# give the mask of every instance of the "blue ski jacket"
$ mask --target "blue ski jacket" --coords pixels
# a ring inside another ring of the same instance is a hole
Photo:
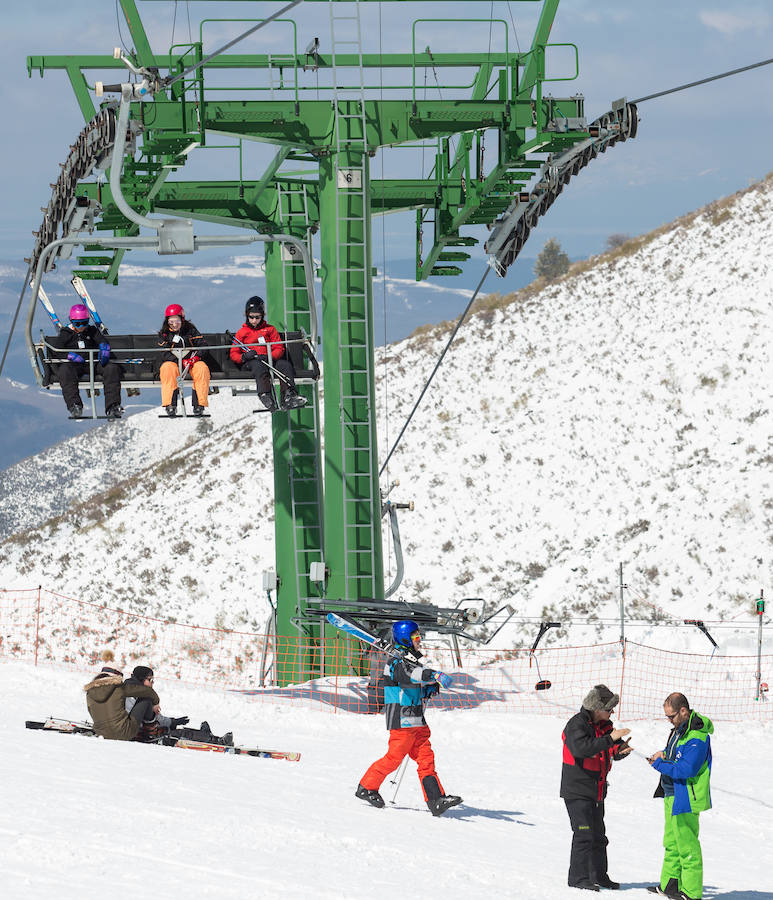
[[[710,785],[710,777],[712,758],[709,735],[714,731],[713,723],[705,716],[699,714],[693,710],[684,733],[675,744],[673,751],[673,759],[658,759],[651,765],[659,772],[668,776],[673,780],[674,796],[672,815],[684,813],[698,813],[711,808]],[[663,786],[659,785],[654,796],[663,796]]]
[[[391,730],[426,726],[424,715],[424,707],[428,698],[438,692],[439,687],[436,681],[437,671],[423,666],[417,661],[412,660],[401,654],[400,658],[391,656],[384,668],[384,707],[387,730]]]

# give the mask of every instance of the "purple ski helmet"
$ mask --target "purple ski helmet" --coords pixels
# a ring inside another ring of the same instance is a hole
[[[80,326],[84,326],[88,324],[89,316],[89,311],[84,304],[76,304],[71,307],[69,314],[70,323]]]

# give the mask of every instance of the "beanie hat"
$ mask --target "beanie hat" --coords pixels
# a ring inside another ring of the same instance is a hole
[[[132,673],[132,677],[141,682],[143,682],[147,679],[153,677],[153,671],[150,667],[144,666],[136,666]]]
[[[614,693],[605,684],[600,684],[593,687],[582,702],[583,709],[590,711],[604,710],[608,711],[612,711],[619,702],[619,695]]]
[[[103,651],[100,655],[101,659],[105,664],[100,671],[100,674],[104,673],[106,675],[117,675],[122,677],[123,673],[118,669],[108,664],[114,662],[114,656],[113,651],[108,649]]]

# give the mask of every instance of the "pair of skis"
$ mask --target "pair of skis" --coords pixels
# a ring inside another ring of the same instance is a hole
[[[199,751],[249,756],[261,758],[282,759],[290,761],[299,761],[301,757],[300,752],[270,750],[258,748],[227,746],[212,742],[200,741],[183,738],[176,739],[172,736],[166,739],[175,741],[171,745],[179,748]],[[90,736],[96,736],[93,726],[90,722],[80,722],[50,717],[43,721],[26,721],[25,726],[29,729]]]
[[[82,280],[79,276],[74,276],[71,280],[71,284],[78,295],[87,307],[96,326],[102,334],[107,335],[108,331],[95,306]],[[61,330],[64,326],[57,314],[50,299],[41,285],[39,288],[38,298],[46,311],[57,330]]]

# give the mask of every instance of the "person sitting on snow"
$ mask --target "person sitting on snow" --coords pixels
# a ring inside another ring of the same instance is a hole
[[[245,322],[236,333],[230,355],[233,362],[249,371],[256,379],[258,395],[263,405],[271,412],[275,412],[277,408],[271,389],[271,370],[268,364],[268,344],[271,350],[272,366],[280,382],[280,407],[284,410],[300,408],[306,405],[307,399],[297,394],[292,363],[287,359],[285,348],[276,329],[265,321],[265,304],[262,298],[254,296],[247,301],[245,309]]]
[[[92,681],[84,686],[88,709],[97,735],[109,740],[133,741],[140,730],[140,721],[128,714],[126,708],[126,701],[129,697],[144,701],[152,706],[160,704],[158,696],[151,686],[141,683],[125,684],[122,672],[113,665],[114,655],[110,649],[102,653],[101,658],[106,664]]]
[[[419,663],[422,655],[419,651],[420,633],[415,621],[403,620],[394,623],[392,630],[394,649],[384,668],[384,706],[387,728],[390,734],[387,754],[370,766],[358,785],[355,796],[380,809],[385,805],[378,789],[386,776],[397,769],[407,754],[417,762],[419,779],[427,806],[434,816],[440,816],[450,808],[462,802],[462,798],[454,795],[446,795],[435,770],[434,754],[430,742],[430,731],[423,714],[426,700],[439,691],[438,684],[448,688],[452,682],[451,676],[423,666]]]
[[[175,718],[169,717],[161,714],[160,702],[152,703],[150,698],[127,694],[125,702],[125,711],[131,718],[139,723],[139,731],[134,739],[143,742],[153,742],[177,728],[188,724],[190,718],[186,716]],[[123,684],[128,687],[144,686],[152,689],[154,678],[153,670],[146,666],[136,666],[131,675]]]

